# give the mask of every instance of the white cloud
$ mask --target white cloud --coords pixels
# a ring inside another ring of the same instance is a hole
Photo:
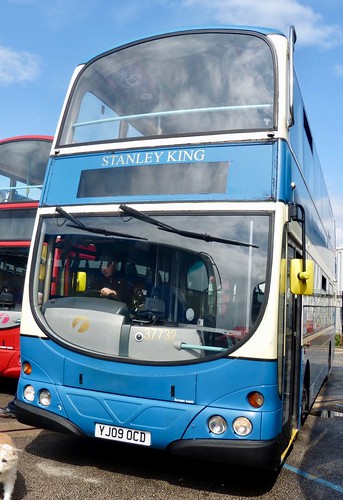
[[[294,25],[296,29],[298,43],[304,45],[311,46],[318,46],[322,48],[330,48],[338,45],[343,44],[343,31],[341,26],[334,24],[326,24],[323,19],[322,15],[309,6],[304,5],[297,0],[283,0],[282,2],[273,0],[265,0],[261,1],[251,0],[213,0],[210,2],[207,0],[185,0],[185,5],[194,7],[196,6],[201,9],[203,14],[207,9],[209,18],[214,17],[216,21],[221,24],[235,24],[257,26],[263,26],[279,29],[288,35],[289,26]]]
[[[38,75],[40,67],[40,59],[37,55],[24,51],[16,51],[10,47],[0,46],[0,84],[5,85],[30,81],[33,81]]]
[[[343,76],[343,64],[336,64],[334,67],[334,71],[336,75],[341,76]]]

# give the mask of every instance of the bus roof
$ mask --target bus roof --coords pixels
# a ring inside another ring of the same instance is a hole
[[[276,35],[286,36],[283,32],[277,29],[264,27],[244,25],[219,25],[217,26],[195,26],[182,29],[178,29],[164,32],[151,33],[136,39],[131,39],[123,42],[102,53],[93,56],[90,60],[80,64],[81,65],[85,64],[106,54],[107,53],[133,43],[138,43],[147,40],[162,36],[167,36],[195,32],[218,31],[233,31],[231,32],[242,31],[252,33],[257,33],[267,35],[278,34]]]
[[[38,135],[25,135],[23,136],[15,136],[7,138],[1,139],[0,140],[0,145],[7,143],[17,142],[20,141],[52,141],[53,137],[52,136]]]

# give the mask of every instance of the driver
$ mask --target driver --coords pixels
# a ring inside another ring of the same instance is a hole
[[[104,297],[108,297],[112,296],[118,298],[118,291],[113,288],[117,288],[121,283],[115,276],[116,271],[117,267],[117,261],[113,258],[109,260],[104,260],[102,257],[101,262],[101,272],[104,277],[103,286],[100,291],[100,295]]]
[[[101,264],[101,272],[103,277],[102,284],[99,288],[100,288],[100,296],[122,301],[129,305],[131,302],[134,290],[133,289],[133,285],[126,281],[116,275],[117,269],[117,259],[112,255],[107,255],[100,256]]]

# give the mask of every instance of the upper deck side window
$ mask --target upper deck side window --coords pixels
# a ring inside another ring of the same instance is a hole
[[[81,72],[72,91],[58,140],[59,146],[75,144],[168,136],[200,134],[237,131],[273,129],[275,125],[275,82],[273,53],[265,38],[248,32],[187,32],[142,41],[107,53],[89,62]]]

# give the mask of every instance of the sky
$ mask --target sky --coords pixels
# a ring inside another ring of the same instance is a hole
[[[238,25],[278,28],[288,35],[289,25],[294,25],[297,33],[297,40],[294,56],[296,69],[309,121],[331,200],[337,227],[337,247],[343,247],[343,6],[342,0],[102,0],[0,0],[0,139],[21,135],[41,134],[54,135],[67,88],[75,67],[100,53],[132,40],[162,32],[192,27]]]

